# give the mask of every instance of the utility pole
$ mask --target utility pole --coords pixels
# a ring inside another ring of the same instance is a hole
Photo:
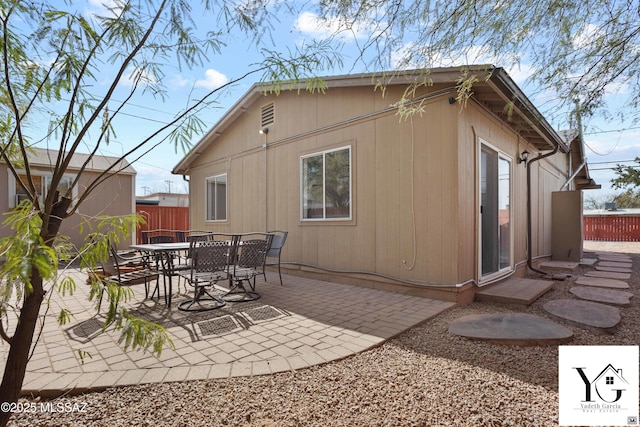
[[[172,181],[168,180],[165,181],[165,182],[167,185],[168,189],[168,193],[171,193],[171,185]]]

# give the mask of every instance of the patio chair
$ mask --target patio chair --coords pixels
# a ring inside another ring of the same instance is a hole
[[[193,298],[179,304],[178,309],[184,311],[204,311],[217,309],[225,306],[226,302],[219,296],[214,294],[214,288],[216,283],[222,280],[228,280],[230,283],[230,276],[228,272],[228,261],[229,247],[226,242],[214,241],[193,241],[193,259],[189,271],[182,271],[178,273],[187,280],[194,288]],[[203,302],[211,302],[211,304],[203,304]]]
[[[280,280],[280,284],[283,285],[280,266],[281,254],[282,249],[285,243],[288,233],[287,231],[282,231],[277,230],[268,232],[273,235],[271,245],[266,255],[265,266],[277,266]],[[266,280],[266,273],[263,268],[263,274],[265,282]]]
[[[273,235],[266,233],[251,233],[253,234],[238,235],[234,238],[230,255],[230,265],[229,270],[231,277],[232,286],[229,290],[223,297],[227,302],[242,302],[253,301],[259,299],[260,295],[256,290],[255,277],[264,274],[264,265],[266,258],[266,254],[270,246]],[[243,284],[246,280],[249,289]]]
[[[164,229],[152,229],[150,230],[141,230],[141,239],[143,244],[147,244],[152,243],[151,238],[158,236],[169,236],[175,240],[165,241],[161,241],[165,239],[159,239],[161,240],[154,243],[167,243],[175,241],[176,232],[174,230]]]
[[[189,243],[189,248],[186,254],[179,255],[179,263],[173,263],[169,266],[171,270],[170,275],[178,275],[178,277],[182,277],[182,275],[178,274],[181,270],[182,271],[190,270],[194,256],[195,248],[196,244],[200,242],[209,241],[213,241],[214,239],[213,233],[206,232],[201,234],[191,234],[185,235],[185,241]]]
[[[175,236],[171,235],[156,235],[152,236],[149,236],[148,241],[149,245],[150,244],[175,243],[176,241]],[[160,269],[160,263],[162,260],[158,257],[156,257],[155,260],[156,264],[156,268]]]
[[[151,282],[155,279],[157,284],[151,297],[153,297],[157,291],[159,299],[159,273],[156,271],[143,266],[132,264],[141,260],[141,256],[132,257],[119,254],[114,246],[110,245],[108,259],[100,263],[105,276],[101,278],[102,281],[116,284],[120,286],[129,286],[139,284],[145,284],[145,299],[149,298],[149,287]],[[98,305],[101,305],[103,294],[101,294]]]

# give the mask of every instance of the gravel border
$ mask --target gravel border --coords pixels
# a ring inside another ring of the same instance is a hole
[[[265,376],[148,385],[115,389],[44,402],[22,399],[23,404],[51,404],[63,411],[15,414],[8,425],[14,426],[228,426],[548,426],[557,425],[557,346],[518,347],[495,345],[451,335],[447,331],[449,322],[464,315],[505,312],[524,312],[549,317],[541,308],[550,299],[577,298],[568,291],[577,276],[591,268],[580,267],[568,281],[560,282],[529,307],[496,303],[477,302],[448,311],[371,350],[334,362],[297,371]],[[574,333],[573,345],[638,345],[640,337],[640,255],[633,253],[633,272],[629,291],[634,294],[631,307],[620,307],[623,321],[613,333],[605,333],[566,324]]]

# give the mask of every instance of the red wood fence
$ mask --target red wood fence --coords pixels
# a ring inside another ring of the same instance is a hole
[[[640,216],[616,215],[608,215],[604,216],[583,216],[583,222],[584,240],[609,241],[621,241],[640,242]]]
[[[160,206],[148,205],[136,205],[136,213],[145,218],[146,224],[141,225],[137,230],[136,242],[141,243],[141,232],[145,230],[161,229],[180,230],[189,230],[189,207]]]

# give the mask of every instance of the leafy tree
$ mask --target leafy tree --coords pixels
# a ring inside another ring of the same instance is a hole
[[[328,0],[317,3],[318,28],[332,28],[337,30],[331,37],[345,39],[352,36],[359,50],[358,62],[360,66],[376,70],[414,68],[428,69],[439,66],[476,64],[490,62],[503,67],[528,64],[526,71],[542,90],[553,96],[560,115],[569,110],[587,120],[591,114],[600,113],[633,119],[639,118],[640,86],[640,53],[637,48],[640,43],[640,9],[636,0],[587,0],[579,2],[560,2],[553,0],[498,1],[494,0],[411,0],[407,1],[387,0]],[[613,92],[626,101],[614,112],[606,110],[605,97]],[[473,91],[472,76],[462,77],[460,96],[467,96]]]
[[[275,82],[271,90],[284,89],[283,79],[295,82],[305,77],[309,90],[322,89],[322,82],[312,77],[316,72],[332,65],[335,56],[326,44],[307,45],[286,55],[262,48],[263,61],[225,85],[187,103],[172,119],[141,140],[74,197],[72,191],[94,156],[109,142],[124,108],[139,94],[151,94],[160,101],[167,99],[163,70],[167,66],[192,67],[209,60],[207,56],[219,54],[227,35],[232,31],[254,41],[259,49],[278,13],[287,5],[260,0],[245,3],[226,1],[205,0],[196,12],[188,0],[112,0],[102,13],[89,16],[71,2],[0,0],[0,156],[28,198],[7,218],[5,225],[13,229],[13,235],[0,241],[0,256],[6,260],[0,267],[0,336],[9,346],[0,392],[0,402],[16,402],[21,389],[41,307],[47,294],[57,291],[67,296],[76,285],[58,272],[58,261],[77,253],[87,267],[106,257],[108,241],[116,239],[131,228],[136,218],[101,218],[88,235],[87,245],[71,249],[59,232],[60,223],[76,212],[89,195],[120,171],[125,157],[138,159],[158,144],[169,143],[186,150],[194,137],[203,131],[203,123],[196,115],[213,103],[215,93],[253,74]],[[94,283],[93,295],[106,292],[109,305],[106,326],[110,324],[121,331],[123,343],[159,353],[168,339],[164,329],[133,317],[116,303],[127,296],[120,288]],[[40,201],[28,153],[38,141],[37,129],[42,117],[50,118],[46,141],[58,150],[50,182],[51,191]],[[72,156],[81,149],[89,151],[89,159],[75,176],[73,185],[62,185]],[[203,37],[195,28],[192,13],[208,15],[209,30]],[[128,88],[123,101],[114,97],[126,79]],[[11,414],[0,412],[0,425],[6,425]],[[62,310],[58,320],[63,323],[69,319],[68,311]]]
[[[638,165],[628,166],[617,164],[613,169],[618,176],[611,180],[613,188],[618,189],[629,187],[640,187],[640,170],[638,167]],[[636,157],[634,161],[640,165],[640,157]]]
[[[629,189],[622,193],[617,195],[613,198],[613,202],[615,202],[617,208],[640,208],[640,191],[634,191],[633,189]]]
[[[617,176],[617,177],[611,180],[612,187],[616,189],[626,189],[626,191],[615,196],[613,200],[618,208],[640,208],[640,190],[637,189],[640,187],[640,170],[638,169],[638,165],[625,165],[617,164],[613,169]],[[640,158],[636,158],[635,162],[640,165]]]

